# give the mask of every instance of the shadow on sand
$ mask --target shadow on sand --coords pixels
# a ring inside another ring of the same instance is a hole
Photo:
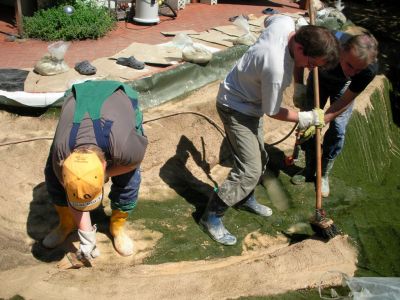
[[[73,243],[79,240],[76,231],[69,235],[65,241],[59,246],[53,249],[47,249],[42,245],[42,241],[49,232],[58,225],[58,216],[47,191],[45,182],[42,182],[34,187],[27,222],[27,233],[34,241],[31,247],[31,254],[37,259],[44,262],[49,262],[60,261],[66,252],[76,252],[77,250]],[[111,236],[108,229],[109,225],[109,217],[105,214],[103,205],[99,207],[99,208],[91,212],[92,223],[97,224],[98,231],[106,234],[111,240]]]

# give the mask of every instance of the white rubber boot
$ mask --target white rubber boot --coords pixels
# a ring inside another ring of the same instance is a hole
[[[267,206],[263,205],[258,202],[253,193],[247,200],[247,201],[237,207],[240,209],[246,210],[258,215],[262,216],[267,217],[271,216],[273,214],[272,209]]]
[[[329,174],[332,169],[334,161],[333,159],[323,159],[322,164],[322,170],[321,187],[321,191],[322,197],[328,197],[330,193],[329,180]]]

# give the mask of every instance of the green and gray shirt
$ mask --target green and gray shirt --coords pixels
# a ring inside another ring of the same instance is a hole
[[[131,100],[122,89],[117,89],[110,96],[103,100],[99,112],[100,122],[103,126],[107,120],[112,122],[111,130],[109,136],[109,142],[108,153],[106,153],[107,161],[107,169],[117,166],[125,166],[138,165],[143,160],[148,142],[146,137],[137,130],[136,113]],[[53,143],[53,153],[52,160],[54,171],[59,181],[62,182],[61,170],[62,162],[71,154],[70,143],[70,136],[74,121],[75,111],[77,106],[74,93],[70,93],[67,97],[63,105],[59,122],[56,131]],[[97,145],[92,119],[86,111],[81,119],[75,142],[75,148],[85,145]],[[97,88],[99,83],[101,89],[101,82],[91,82],[92,86]],[[98,89],[93,95],[99,94]],[[91,95],[90,91],[85,95]]]

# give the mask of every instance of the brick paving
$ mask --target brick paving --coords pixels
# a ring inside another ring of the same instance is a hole
[[[158,25],[140,25],[119,21],[116,29],[112,31],[103,38],[96,40],[73,41],[67,52],[65,59],[68,65],[73,66],[77,62],[85,59],[92,61],[97,58],[111,56],[127,47],[133,42],[156,44],[167,42],[173,38],[164,36],[159,32],[166,31],[174,31],[191,29],[200,32],[218,26],[230,24],[229,17],[241,14],[253,14],[258,17],[263,15],[262,11],[269,6],[282,12],[299,12],[299,5],[288,0],[262,1],[258,0],[248,1],[232,1],[222,0],[216,5],[197,3],[187,4],[183,10],[179,10],[177,18],[173,20],[167,17],[160,17],[161,21]],[[47,46],[52,42],[47,42],[30,39],[12,42],[7,41],[9,34],[16,34],[17,30],[14,23],[14,9],[0,4],[0,68],[32,68],[35,64],[47,51]]]

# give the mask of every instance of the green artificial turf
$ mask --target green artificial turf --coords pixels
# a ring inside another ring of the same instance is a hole
[[[330,200],[335,206],[335,212],[336,218],[345,232],[355,239],[360,253],[358,259],[358,270],[355,276],[400,276],[400,270],[400,202],[400,129],[393,123],[388,96],[389,85],[385,89],[384,100],[377,91],[371,99],[373,107],[368,110],[368,124],[365,117],[358,113],[353,114],[353,119],[346,136],[345,150],[334,168],[334,175],[332,183],[336,187]]]
[[[348,234],[359,252],[356,276],[400,276],[400,203],[400,129],[393,124],[387,90],[391,87],[386,85],[385,93],[376,92],[371,99],[372,107],[368,108],[365,115],[355,111],[349,124],[344,151],[336,161],[331,176],[331,195],[323,200],[323,206],[343,234]],[[295,166],[287,167],[283,165],[284,154],[277,147],[267,147],[271,161],[268,180],[256,188],[256,197],[260,202],[273,208],[275,214],[267,219],[250,213],[230,208],[224,217],[223,221],[228,230],[239,239],[236,246],[222,246],[215,242],[201,230],[197,223],[209,196],[201,194],[188,184],[179,190],[181,196],[164,202],[148,201],[139,202],[138,206],[131,218],[133,222],[141,222],[145,227],[163,234],[153,253],[144,263],[150,264],[218,258],[241,254],[243,240],[247,234],[257,230],[268,235],[284,234],[294,243],[313,236],[313,232],[307,224],[314,211],[315,199],[315,191],[312,182],[302,186],[295,186],[290,183],[291,176],[299,169]],[[241,298],[244,299],[319,299],[317,290],[293,292],[278,296],[258,298]],[[295,225],[298,230],[294,233],[287,233],[288,228]],[[301,166],[304,162],[300,160],[297,164]]]

